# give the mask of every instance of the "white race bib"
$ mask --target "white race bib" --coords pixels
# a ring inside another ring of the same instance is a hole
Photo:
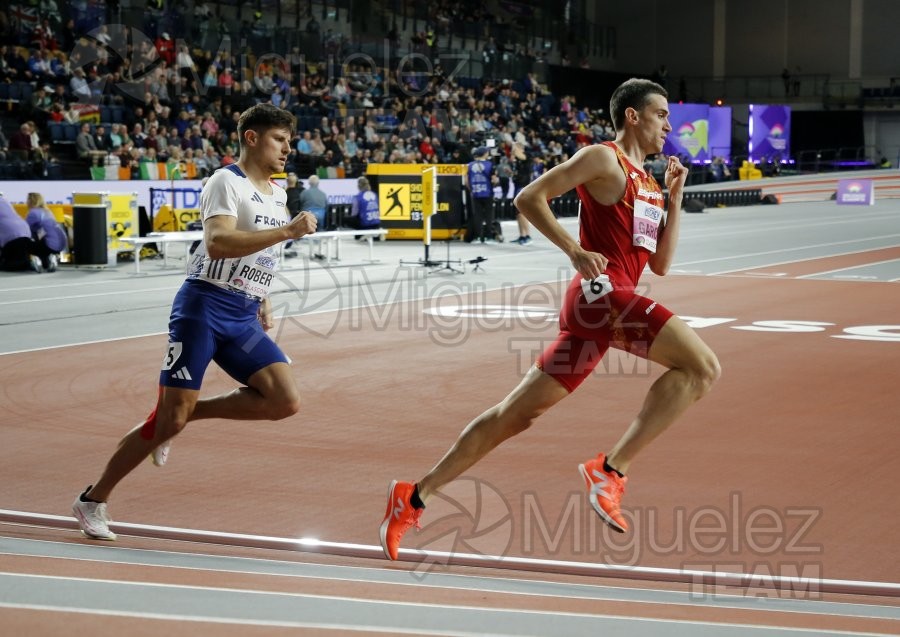
[[[581,285],[583,294],[588,303],[592,303],[608,294],[614,289],[608,275],[602,274],[593,280],[581,279]]]
[[[633,238],[633,245],[645,248],[652,253],[656,252],[659,229],[665,220],[665,213],[663,209],[645,201],[636,199],[634,205]]]
[[[269,247],[262,251],[242,258],[241,257],[226,285],[247,294],[261,298],[267,297],[275,279],[278,262],[278,256],[275,247]]]

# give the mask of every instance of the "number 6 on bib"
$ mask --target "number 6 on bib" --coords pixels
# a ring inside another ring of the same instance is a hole
[[[591,303],[607,295],[613,290],[613,286],[607,275],[602,274],[592,280],[582,279],[581,285],[584,296],[587,301]]]

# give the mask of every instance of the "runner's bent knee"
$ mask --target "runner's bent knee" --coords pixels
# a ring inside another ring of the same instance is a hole
[[[156,421],[156,440],[160,441],[165,441],[181,432],[184,429],[188,422],[194,406],[194,402],[178,402],[177,404],[171,405],[164,405],[159,409]]]
[[[301,401],[299,391],[288,366],[283,364],[274,364],[261,370],[250,377],[248,385],[263,397],[266,411],[265,416],[267,420],[281,420],[292,416],[299,412]]]
[[[700,395],[706,394],[721,376],[721,367],[717,358],[712,351],[708,351],[696,361],[694,365],[686,370],[691,374]]]
[[[282,396],[269,403],[268,416],[270,420],[281,420],[295,415],[299,412],[301,404],[299,393],[293,391],[293,395]]]

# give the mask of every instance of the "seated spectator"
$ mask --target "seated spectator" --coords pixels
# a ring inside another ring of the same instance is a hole
[[[230,145],[226,145],[224,153],[220,160],[220,166],[222,167],[230,165],[236,163],[236,159],[234,156],[234,148]]]
[[[95,39],[103,45],[108,46],[112,43],[112,38],[109,33],[107,25],[101,25],[98,31],[94,35]]]
[[[200,125],[203,132],[208,134],[210,137],[214,137],[219,130],[219,126],[212,114],[212,113],[208,111],[204,113],[202,121]]]
[[[218,87],[222,89],[228,94],[231,90],[235,83],[235,80],[232,74],[232,69],[229,67],[225,68],[218,78]]]
[[[141,123],[134,123],[131,136],[133,144],[137,148],[144,148],[146,144],[147,134],[143,131],[143,127]]]
[[[297,152],[302,155],[308,155],[312,153],[311,138],[311,131],[304,131],[301,138],[297,143],[296,148]]]
[[[315,131],[311,136],[311,138],[309,142],[310,146],[310,154],[314,156],[320,156],[324,155],[325,151],[325,146],[321,138],[319,131]]]
[[[177,71],[183,73],[182,69],[188,69],[191,71],[196,71],[197,67],[195,62],[192,57],[188,48],[186,45],[181,45],[178,50],[175,60],[175,66]]]
[[[183,135],[185,131],[191,128],[192,122],[190,114],[185,108],[179,111],[178,119],[175,121],[174,125],[178,132],[179,136]]]
[[[109,137],[110,149],[117,152],[122,146],[124,141],[121,131],[122,124],[112,123]]]
[[[47,145],[42,143],[39,136],[36,125],[34,121],[28,121],[27,124],[29,131],[33,153],[33,158],[40,159],[46,157]]]
[[[11,135],[9,141],[9,146],[10,156],[16,159],[27,161],[34,157],[34,149],[32,145],[32,140],[30,128],[27,123],[23,123],[16,132]]]
[[[57,46],[56,38],[53,34],[53,30],[50,26],[50,20],[44,19],[34,30],[31,35],[31,44],[42,50],[46,49],[51,51],[55,51]]]
[[[64,110],[70,101],[66,94],[66,86],[60,83],[53,86],[50,96],[51,102],[54,104],[60,104]]]
[[[158,54],[166,63],[170,67],[175,64],[176,54],[175,48],[169,33],[164,32],[155,40],[155,47]]]
[[[203,134],[199,125],[195,124],[191,129],[189,138],[190,144],[189,148],[191,148],[201,153],[205,147]]]
[[[208,66],[204,75],[202,81],[203,86],[208,89],[217,86],[219,77],[218,72],[217,66],[213,63]]]
[[[26,220],[30,228],[35,245],[35,254],[41,259],[42,267],[49,272],[56,271],[59,261],[59,254],[68,249],[68,239],[65,232],[52,213],[46,206],[43,196],[39,193],[28,193],[26,203],[29,209]]]
[[[48,115],[48,123],[63,123],[65,119],[65,115],[63,111],[63,106],[55,102],[51,107],[50,111]]]
[[[194,162],[197,168],[198,177],[206,177],[212,174],[215,170],[219,168],[221,164],[220,158],[216,155],[214,147],[210,145],[202,155],[195,154]]]
[[[106,156],[106,152],[98,149],[94,137],[91,133],[91,127],[89,123],[83,123],[80,131],[76,137],[76,150],[78,158],[87,160],[94,166],[99,165]]]
[[[31,95],[30,104],[32,113],[36,120],[42,123],[45,123],[49,115],[52,104],[52,100],[48,93],[47,87],[42,86],[38,86]]]
[[[112,148],[110,140],[103,125],[98,125],[95,129],[93,135],[94,142],[98,151],[103,151],[104,155],[108,153]]]
[[[4,197],[0,196],[0,269],[8,271],[32,270],[39,273],[43,271],[41,259],[36,253],[37,249],[34,242],[29,224],[14,210],[12,206]]]
[[[89,103],[92,96],[91,90],[85,75],[84,69],[79,67],[74,70],[73,76],[69,82],[71,94],[81,103]]]
[[[49,80],[51,74],[49,65],[45,60],[39,50],[36,49],[31,51],[27,62],[27,73],[30,80],[41,82]]]
[[[15,81],[19,79],[20,71],[21,59],[15,51],[14,47],[4,44],[0,46],[0,81],[4,80]]]
[[[64,105],[62,109],[63,122],[69,124],[80,125],[81,119],[79,111],[71,107],[71,105],[66,106]]]

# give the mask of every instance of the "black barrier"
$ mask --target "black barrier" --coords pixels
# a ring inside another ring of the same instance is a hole
[[[579,209],[580,202],[576,192],[573,190],[551,200],[549,204],[552,212],[557,217],[568,217],[577,216]],[[514,219],[517,214],[513,199],[505,198],[503,199],[495,199],[493,203],[494,217],[497,220],[507,220]]]
[[[516,214],[516,210],[512,199],[505,198],[503,199],[494,199],[494,218],[498,220],[507,220],[515,218]]]
[[[332,230],[343,227],[347,227],[348,219],[352,210],[352,204],[329,204],[326,209],[325,225],[327,226],[321,230]]]
[[[75,204],[73,208],[73,260],[76,265],[106,265],[108,260],[107,253],[107,206],[103,204]]]
[[[746,189],[742,190],[730,189],[732,190],[708,191],[691,191],[684,194],[685,199],[690,199],[700,201],[706,208],[721,207],[732,207],[741,206],[758,205],[762,203],[762,189]],[[668,204],[668,193],[666,193],[666,207]]]

